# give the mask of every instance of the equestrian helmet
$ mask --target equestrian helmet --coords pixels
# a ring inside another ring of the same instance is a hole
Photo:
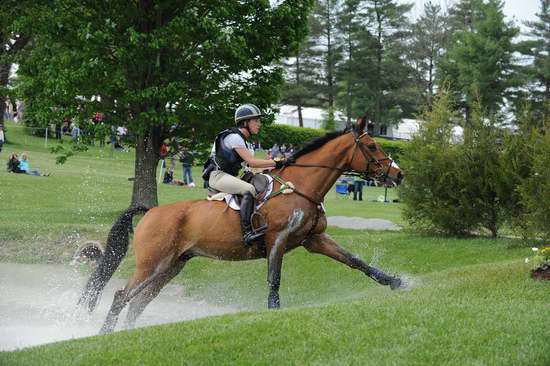
[[[238,126],[239,122],[240,122],[252,119],[259,118],[263,116],[262,111],[256,105],[252,104],[245,104],[238,107],[235,112],[235,122]]]

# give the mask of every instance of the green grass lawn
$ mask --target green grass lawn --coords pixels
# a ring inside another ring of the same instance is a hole
[[[360,273],[332,260],[298,249],[285,256],[280,294],[283,309],[276,311],[267,311],[266,261],[224,262],[201,258],[193,259],[173,282],[183,284],[187,296],[213,303],[241,306],[246,312],[119,332],[109,335],[62,342],[11,352],[0,352],[0,365],[366,365],[550,365],[548,314],[550,308],[549,283],[531,280],[528,276],[530,267],[523,260],[532,253],[515,239],[457,238],[430,236],[408,230],[396,231],[349,230],[331,227],[327,230],[335,240],[376,267],[403,277],[409,285],[406,290],[392,291],[375,283]],[[85,239],[103,240],[118,213],[128,206],[132,187],[127,178],[133,176],[133,154],[96,148],[70,159],[66,165],[56,166],[52,155],[45,150],[43,140],[25,136],[12,127],[8,133],[14,144],[5,145],[0,157],[6,161],[10,151],[29,151],[31,168],[53,172],[49,178],[0,173],[0,262],[67,262],[76,246]],[[329,216],[353,216],[387,219],[404,226],[398,203],[360,202],[344,199],[331,192],[325,200]],[[159,201],[163,203],[204,197],[202,188],[185,188],[160,184]],[[126,277],[134,270],[131,252],[116,275]],[[365,188],[368,201],[384,194],[383,188]],[[182,178],[180,164],[175,178]],[[390,200],[397,192],[390,190]],[[193,177],[201,176],[196,168]]]

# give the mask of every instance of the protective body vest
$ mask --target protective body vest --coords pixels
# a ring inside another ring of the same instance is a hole
[[[215,155],[214,159],[218,169],[233,176],[237,176],[241,168],[241,164],[243,160],[239,154],[233,149],[225,144],[224,141],[225,137],[231,134],[235,133],[242,137],[248,147],[246,136],[237,128],[233,128],[231,129],[225,130],[216,136],[215,143]]]

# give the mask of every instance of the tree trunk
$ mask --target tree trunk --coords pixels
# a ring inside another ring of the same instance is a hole
[[[136,156],[135,167],[135,179],[133,187],[132,201],[130,207],[142,206],[153,207],[158,205],[156,175],[156,171],[159,159],[160,143],[160,130],[154,127],[150,127],[141,135],[137,136]]]
[[[8,84],[9,72],[11,67],[11,63],[0,62],[0,88],[5,88]],[[5,113],[7,107],[6,102],[6,97],[2,96],[0,98],[0,129],[4,131],[4,111]]]

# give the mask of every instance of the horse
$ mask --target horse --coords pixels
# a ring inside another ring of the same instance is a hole
[[[398,166],[383,150],[381,146],[364,131],[367,118],[362,118],[342,130],[331,132],[314,140],[292,155],[293,163],[269,173],[275,178],[273,192],[258,211],[267,227],[263,240],[248,247],[243,245],[238,211],[227,210],[227,204],[221,201],[197,200],[177,202],[152,208],[142,207],[132,207],[125,211],[114,224],[109,234],[104,254],[88,281],[79,302],[93,311],[101,292],[127,252],[133,215],[145,213],[135,228],[133,239],[136,267],[133,275],[125,287],[115,293],[111,307],[101,328],[100,334],[112,332],[115,328],[120,312],[129,304],[125,328],[133,328],[137,318],[167,283],[179,274],[189,260],[199,256],[231,261],[251,260],[263,258],[267,259],[267,277],[269,290],[266,307],[273,310],[280,307],[279,292],[283,255],[302,245],[309,252],[325,255],[362,272],[378,283],[396,290],[402,286],[401,279],[371,266],[339,245],[325,232],[327,222],[322,202],[325,196],[343,172],[353,172],[378,181],[388,186],[396,186],[403,180],[403,174]],[[283,192],[291,194],[277,194]]]

